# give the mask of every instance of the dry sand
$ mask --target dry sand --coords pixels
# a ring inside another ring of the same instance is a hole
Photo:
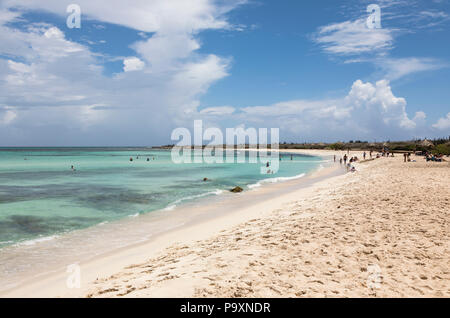
[[[449,235],[450,207],[450,163],[427,163],[420,157],[414,158],[417,162],[404,163],[401,155],[394,158],[380,158],[373,161],[356,164],[357,172],[330,178],[264,205],[256,205],[250,210],[234,214],[234,221],[213,220],[201,225],[204,230],[202,235],[198,234],[199,227],[194,227],[172,241],[170,246],[154,254],[147,245],[139,248],[145,259],[137,263],[130,259],[127,266],[111,275],[98,275],[99,279],[89,283],[79,296],[99,297],[327,297],[450,297],[450,264]],[[334,152],[310,151],[315,154],[334,154]]]

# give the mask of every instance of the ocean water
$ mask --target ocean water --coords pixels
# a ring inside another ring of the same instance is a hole
[[[60,234],[158,210],[171,210],[183,204],[203,197],[219,195],[235,186],[241,186],[247,191],[268,182],[278,182],[300,177],[319,166],[323,160],[319,157],[296,155],[281,154],[280,168],[277,174],[269,175],[260,174],[261,164],[238,163],[218,164],[174,164],[171,159],[170,151],[144,148],[116,148],[92,149],[88,148],[38,149],[34,148],[16,149],[0,148],[0,248],[16,244],[26,244],[31,241],[43,241]],[[205,183],[202,178],[209,178]]]

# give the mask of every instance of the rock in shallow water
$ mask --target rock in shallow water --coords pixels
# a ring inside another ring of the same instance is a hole
[[[234,187],[234,188],[230,190],[230,192],[237,193],[242,192],[243,190],[241,187],[238,186]]]

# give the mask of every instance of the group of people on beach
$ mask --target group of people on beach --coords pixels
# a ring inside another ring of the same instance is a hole
[[[351,164],[354,162],[358,161],[358,157],[354,156],[349,159],[349,157],[346,153],[344,156],[339,159],[340,165],[345,164],[347,171],[356,171],[355,166],[354,168]],[[443,159],[444,155],[435,155],[429,152],[425,152],[420,155],[425,156],[426,161],[441,162],[446,160]],[[394,157],[394,152],[392,152],[386,147],[376,154],[376,158],[385,157]],[[411,152],[403,152],[404,162],[414,162],[416,161],[411,159]],[[367,154],[365,150],[362,155],[364,160],[366,160]],[[373,156],[373,152],[371,149],[369,153],[371,160]],[[336,155],[334,155],[334,162],[336,162]]]
[[[444,154],[439,153],[437,154],[433,154],[432,152],[428,151],[418,151],[414,154],[417,156],[424,156],[424,158],[428,163],[428,161],[437,162],[443,162],[448,161],[443,157],[445,157]],[[449,157],[449,155],[446,156]],[[407,158],[409,159],[409,157]],[[407,160],[409,161],[411,160]]]
[[[425,157],[426,161],[442,162],[444,159],[443,160],[443,155],[441,154],[442,155],[437,155],[431,154],[427,152],[426,156]]]
[[[347,171],[354,172],[356,171],[356,168],[351,164],[360,160],[357,156],[355,156],[350,157],[349,155],[349,151],[347,151],[347,154],[343,154],[345,155],[339,159],[339,161],[340,165],[344,164],[346,168]],[[380,152],[376,154],[376,158],[385,157],[394,157],[394,153],[389,151],[389,149],[385,148],[383,148]],[[363,152],[362,156],[364,161],[365,161],[369,154],[370,159],[374,158],[373,157],[373,150],[370,150],[368,155],[366,151]],[[334,155],[334,162],[336,162],[336,155]]]
[[[341,165],[344,163],[345,166],[347,171],[354,172],[356,171],[356,168],[351,164],[359,160],[358,157],[354,156],[349,159],[346,153],[344,156],[339,159],[340,165]],[[334,155],[334,162],[336,162],[336,155]],[[363,155],[365,158],[365,151]],[[348,164],[347,162],[348,159]]]

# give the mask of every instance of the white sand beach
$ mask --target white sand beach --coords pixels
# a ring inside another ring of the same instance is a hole
[[[337,162],[332,168],[323,169],[312,176],[314,182],[297,190],[266,200],[175,229],[144,243],[121,249],[79,265],[81,270],[81,288],[67,288],[66,282],[68,275],[64,270],[40,277],[0,295],[6,297],[275,297],[450,297],[450,162],[425,162],[422,157],[413,157],[417,162],[403,162],[403,155],[392,158],[382,158],[355,164],[356,172],[321,179],[319,174],[326,175],[335,169],[342,169]],[[313,154],[342,156],[344,152],[304,150],[298,152]]]

